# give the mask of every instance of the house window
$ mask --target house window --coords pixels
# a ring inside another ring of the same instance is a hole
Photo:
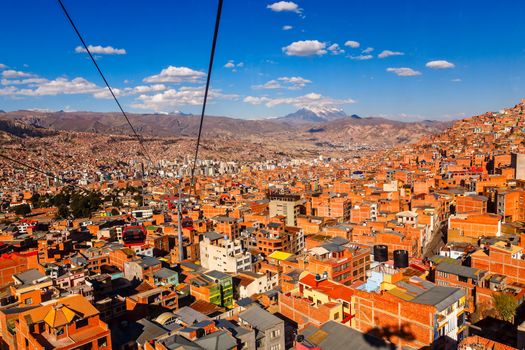
[[[338,320],[339,318],[339,312],[336,312],[334,315],[334,320]]]
[[[76,328],[79,329],[88,325],[88,319],[85,318],[85,319],[78,320],[76,323]]]
[[[33,302],[32,298],[28,298],[25,300],[25,304],[28,305],[29,305],[33,304]]]
[[[107,346],[107,338],[105,337],[101,338],[100,337],[97,341],[97,344],[99,348],[102,348]]]
[[[280,344],[275,344],[277,345],[272,345],[270,348],[270,350],[280,350],[281,348]]]
[[[275,338],[279,336],[280,336],[280,331],[279,329],[277,330],[273,330],[271,333],[271,338]]]

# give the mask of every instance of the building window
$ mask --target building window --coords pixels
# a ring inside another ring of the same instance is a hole
[[[334,320],[338,320],[339,318],[339,312],[338,312],[334,314]]]
[[[277,345],[272,345],[270,348],[270,350],[280,350],[281,348],[280,344],[275,344]]]
[[[25,304],[28,305],[29,305],[33,304],[33,302],[32,298],[28,298],[25,300]]]
[[[76,323],[76,328],[79,329],[88,325],[88,319],[85,318],[85,319],[78,320]]]
[[[277,330],[273,330],[271,333],[271,338],[275,338],[279,336],[280,336],[280,331],[279,329]]]
[[[102,348],[107,346],[107,338],[105,337],[101,338],[100,337],[97,341],[98,347],[101,348]]]

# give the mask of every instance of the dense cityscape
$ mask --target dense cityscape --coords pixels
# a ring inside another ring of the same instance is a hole
[[[457,121],[446,131],[421,138],[417,143],[363,153],[347,158],[288,159],[253,163],[200,160],[193,193],[188,162],[161,160],[148,166],[143,179],[138,160],[102,163],[77,175],[64,170],[60,178],[43,175],[2,160],[2,233],[0,326],[4,349],[68,349],[72,348],[115,349],[335,349],[346,343],[348,349],[433,348],[476,349],[476,343],[491,349],[522,349],[522,305],[525,292],[525,119],[523,102],[514,107]],[[78,169],[87,163],[80,156],[66,159],[69,169]],[[30,159],[31,150],[18,153],[18,159]],[[182,229],[180,245],[176,230]]]
[[[366,1],[275,1],[125,2],[56,0],[51,3],[22,0],[6,4],[0,28],[4,34],[0,64],[0,350],[525,350],[525,122],[523,25],[517,19],[494,25],[490,18],[510,18],[525,11],[525,3],[513,0],[504,5],[461,2]]]

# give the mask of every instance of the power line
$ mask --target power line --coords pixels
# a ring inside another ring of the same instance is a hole
[[[194,160],[191,172],[190,185],[190,196],[194,183],[194,178],[200,143],[206,106],[209,88],[210,82],[214,59],[216,45],[219,29],[221,14],[222,10],[223,0],[219,0],[218,5],[212,45],[209,62],[207,78],[201,116],[200,121],[198,134],[195,152]]]
[[[76,33],[82,44],[96,68],[98,72],[116,103],[121,112],[137,139],[143,151],[144,156],[152,163],[153,163],[152,159],[144,146],[143,141],[141,137],[137,132],[121,105],[107,80],[92,54],[90,50],[82,36],[76,26],[69,14],[62,1],[63,0],[57,0],[61,7],[65,15]]]

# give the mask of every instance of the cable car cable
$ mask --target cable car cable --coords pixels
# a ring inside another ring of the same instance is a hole
[[[135,128],[132,124],[129,118],[121,105],[114,92],[104,75],[98,64],[92,54],[89,48],[65,7],[62,0],[57,0],[64,13],[72,27],[76,33],[84,48],[85,49],[94,65],[116,103],[119,109],[133,132],[139,143],[143,151],[144,156],[153,164],[152,159],[144,146],[142,137],[138,134]]]
[[[218,35],[223,4],[223,0],[218,0],[218,5],[213,38],[209,62],[208,71],[202,108],[195,152],[193,165],[191,171],[190,184],[190,188],[189,193],[191,197],[191,192],[194,185],[195,174],[196,164],[198,157],[199,148],[200,144],[204,118],[206,107],[209,88],[213,66],[215,51]]]

